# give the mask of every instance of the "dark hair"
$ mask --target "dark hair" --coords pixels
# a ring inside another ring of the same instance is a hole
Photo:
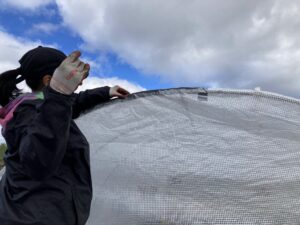
[[[15,98],[16,97],[21,94],[21,90],[17,88],[17,84],[20,80],[17,79],[20,73],[19,69],[14,69],[16,70],[10,70],[5,72],[0,75],[0,104],[3,106],[5,106],[10,100]]]
[[[35,91],[41,88],[43,84],[42,79],[42,78],[38,79],[27,79],[25,80],[27,85],[34,91]]]
[[[42,85],[42,80],[43,76],[48,75],[52,75],[55,70],[66,57],[64,53],[56,49],[52,48],[40,46],[25,53],[19,61],[21,65],[20,68],[14,70],[10,70],[0,74],[0,105],[4,106],[21,94],[22,94],[22,90],[17,88],[17,84],[24,80],[25,80],[28,86],[34,91],[38,90]]]
[[[18,68],[19,69],[10,70],[0,74],[0,106],[4,106],[17,97],[21,94],[22,94],[22,90],[17,87],[17,84],[24,80],[21,76],[20,73],[20,69]],[[42,78],[38,79],[32,79],[28,78],[30,79],[26,79],[26,84],[34,91],[38,90],[42,85]]]

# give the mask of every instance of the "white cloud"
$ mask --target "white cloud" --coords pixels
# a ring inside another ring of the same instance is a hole
[[[66,25],[70,27],[81,36],[89,48],[100,51],[106,50],[115,52],[121,59],[142,71],[148,73],[160,74],[162,79],[170,80],[179,85],[199,85],[212,84],[216,86],[236,88],[253,88],[258,85],[264,90],[268,90],[296,96],[300,91],[300,43],[299,39],[300,11],[300,0],[251,0],[229,0],[225,1],[213,0],[209,1],[155,0],[84,0],[71,1],[65,0],[55,0]]]
[[[14,69],[20,66],[18,61],[24,53],[31,49],[36,47],[42,43],[38,42],[32,42],[32,41],[16,37],[12,35],[0,30],[0,41],[1,39],[0,46],[0,71],[2,72],[7,70]]]
[[[131,93],[133,93],[146,90],[144,88],[136,84],[130,82],[126,80],[120,79],[118,77],[102,78],[97,77],[93,76],[91,76],[84,80],[83,85],[79,86],[77,92],[80,91],[104,86],[108,86],[112,87],[113,86],[118,85],[124,88],[130,92]]]
[[[35,10],[39,8],[47,5],[53,2],[53,0],[0,0],[0,5],[1,3],[2,7],[10,7],[20,9]]]
[[[37,23],[39,24],[34,24],[32,28],[27,32],[30,34],[31,34],[42,33],[40,32],[47,34],[52,34],[57,31],[60,27],[61,26],[57,24],[47,23]]]

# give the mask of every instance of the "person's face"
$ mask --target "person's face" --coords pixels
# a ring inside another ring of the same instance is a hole
[[[43,85],[46,86],[50,85],[50,83],[52,76],[50,75],[45,75],[42,80]]]

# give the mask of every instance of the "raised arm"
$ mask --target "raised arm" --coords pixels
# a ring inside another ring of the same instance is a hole
[[[79,93],[80,94],[73,94],[75,95],[75,99],[73,107],[73,119],[79,117],[81,113],[95,106],[95,105],[109,101],[112,97],[124,98],[128,96],[129,92],[121,87],[117,85],[116,86],[110,87],[107,86],[93,89],[84,91]]]
[[[106,86],[89,90],[83,91],[77,94],[74,94],[75,100],[74,99],[73,110],[73,119],[79,117],[81,113],[95,106],[95,105],[109,101],[110,97],[109,90],[110,92],[110,87]]]

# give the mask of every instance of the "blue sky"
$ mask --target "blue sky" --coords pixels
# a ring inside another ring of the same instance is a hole
[[[174,87],[174,84],[166,80],[162,81],[156,74],[146,74],[142,71],[137,69],[133,66],[120,59],[117,54],[111,51],[99,52],[95,53],[82,47],[84,40],[77,34],[66,26],[62,26],[63,18],[60,15],[56,4],[50,4],[42,8],[40,12],[36,11],[15,9],[14,7],[8,7],[1,10],[0,15],[1,27],[6,32],[16,37],[20,37],[35,42],[40,42],[44,45],[54,45],[66,53],[69,53],[79,48],[82,52],[83,57],[88,58],[92,60],[97,58],[101,54],[105,54],[105,64],[100,67],[102,69],[92,68],[91,74],[101,78],[118,77],[119,79],[126,80],[134,84],[136,84],[146,89],[156,89]],[[36,26],[40,24],[53,25],[53,28],[49,27],[44,30],[40,26]],[[60,29],[54,26],[61,26]]]
[[[41,42],[45,45],[54,45],[66,53],[69,53],[76,49],[80,49],[84,57],[91,58],[97,58],[97,54],[86,50],[80,46],[84,43],[80,36],[66,27],[56,29],[51,32],[47,32],[35,29],[35,25],[43,23],[56,24],[62,24],[62,19],[58,12],[55,4],[51,4],[43,10],[51,9],[51,16],[45,16],[45,13],[36,13],[13,11],[13,9],[9,9],[0,11],[0,16],[1,26],[6,32],[15,36],[25,38],[29,40]],[[148,76],[144,74],[125,62],[120,60],[117,55],[112,52],[105,52],[106,60],[105,65],[102,65],[101,70],[94,69],[92,74],[95,76],[106,77],[118,76],[120,79],[124,79],[137,84],[147,89],[156,89],[173,86],[167,82],[162,83],[157,76]]]
[[[263,90],[300,98],[300,0],[228,0],[224,1],[216,0],[200,0],[194,1],[172,0],[84,0],[0,0],[0,72],[19,67],[18,60],[27,51],[39,45],[52,46],[60,49],[67,54],[77,49],[82,51],[82,60],[88,62],[92,67],[90,75],[80,90],[107,85],[120,85],[132,92],[136,92],[144,90],[186,86],[215,88],[252,89],[259,87]],[[26,89],[24,82],[21,87]]]

